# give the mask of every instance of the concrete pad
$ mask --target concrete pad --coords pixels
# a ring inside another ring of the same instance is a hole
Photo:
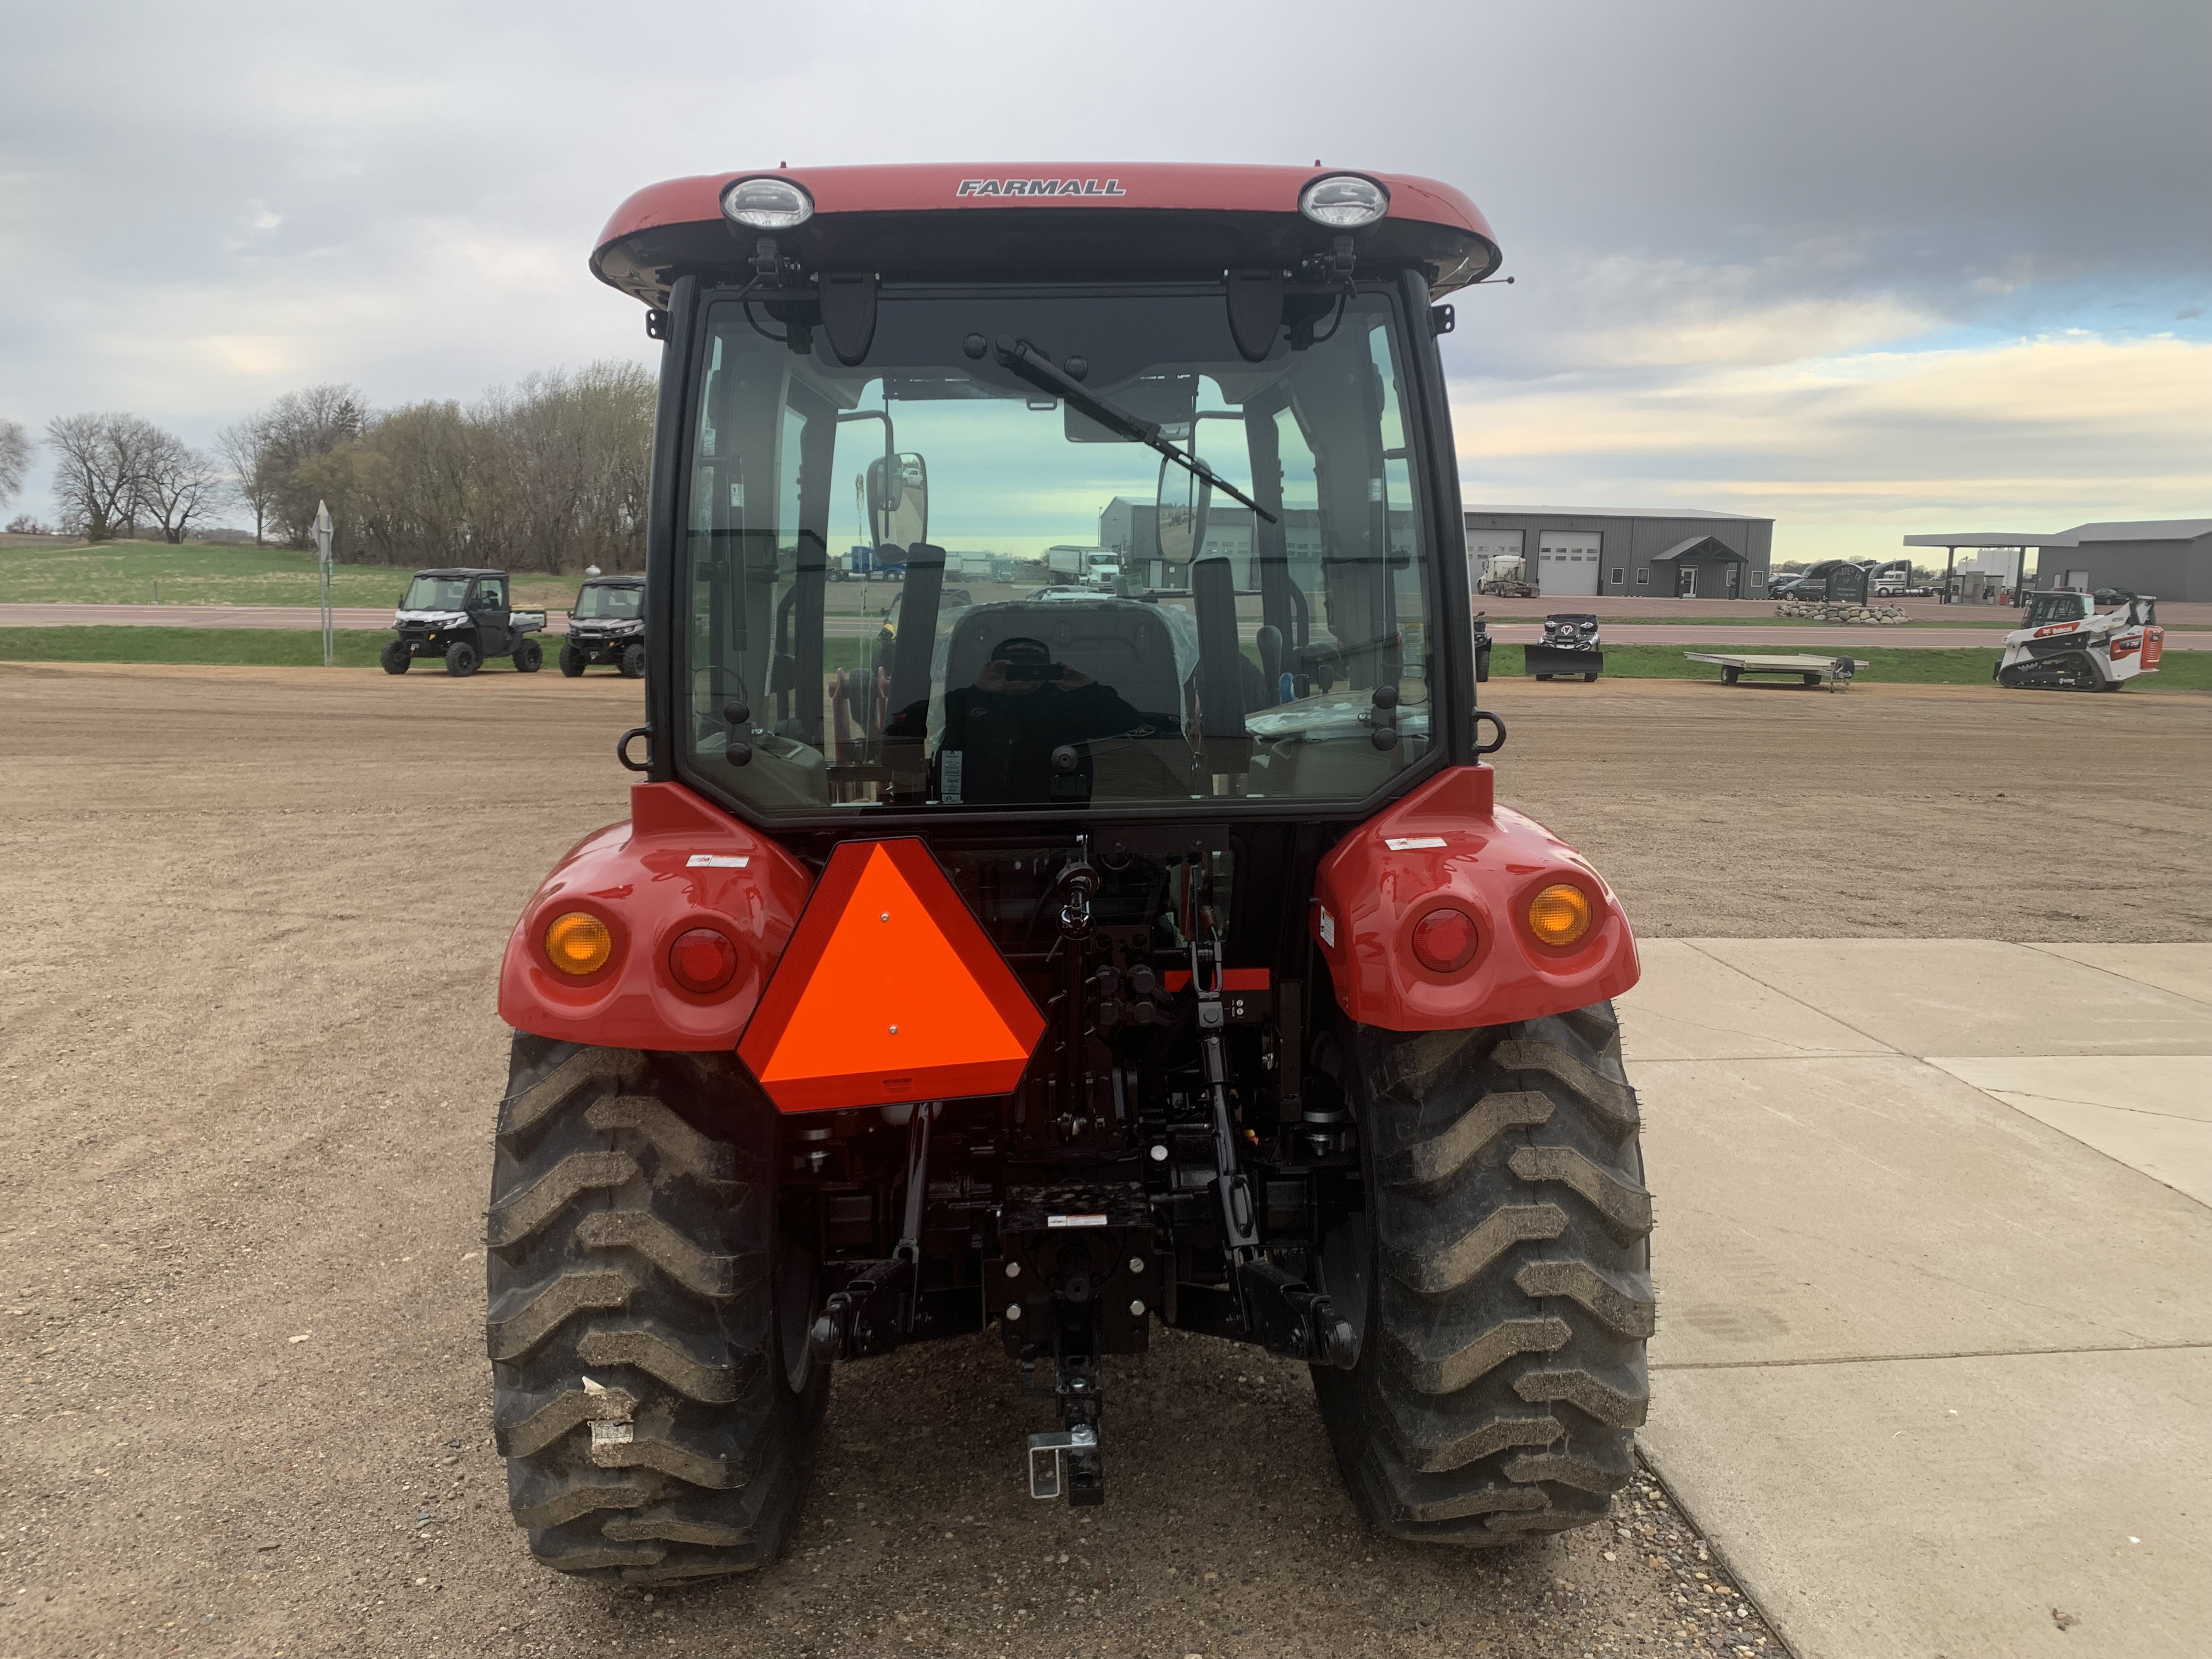
[[[2212,1206],[2212,1057],[2118,1056],[2097,1059],[1937,1059],[1929,1061],[2007,1104],[2198,1200]]]
[[[2212,1351],[2196,1348],[1668,1372],[1654,1376],[1652,1415],[1641,1443],[1656,1468],[1802,1659],[2179,1659],[2204,1653],[2212,1611]],[[2053,1609],[2076,1621],[2063,1630]]]
[[[2179,1118],[2212,1126],[2212,1054],[2084,1057],[1931,1057],[1928,1062],[1975,1086],[2004,1098],[2014,1096]]]
[[[2212,1052],[2212,1006],[2028,946],[1986,940],[1844,939],[1693,939],[1696,948],[1872,1038],[1911,1054],[2184,1054]]]
[[[1644,1098],[1645,1169],[1661,1222],[1652,1246],[1661,1310],[1654,1364],[1727,1364],[2129,1346],[2154,1342],[2212,1341],[2212,1212],[1929,1065],[1902,1057],[1634,1063],[1630,1073]]]
[[[1634,989],[1616,1002],[1622,1022],[1624,1050],[1630,1061],[1734,1059],[1891,1053],[1886,1046],[1749,977],[1682,939],[1638,941],[1644,977]]]
[[[2106,944],[2038,944],[2033,948],[2142,982],[2199,1001],[2212,1005],[2212,943]]]

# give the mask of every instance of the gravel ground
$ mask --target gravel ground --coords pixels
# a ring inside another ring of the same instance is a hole
[[[0,1297],[0,1656],[951,1654],[1146,1656],[1778,1652],[1776,1640],[1650,1481],[1633,1487],[1613,1526],[1479,1555],[1412,1548],[1365,1534],[1338,1486],[1299,1367],[1175,1332],[1109,1372],[1109,1507],[1089,1514],[1030,1503],[1018,1486],[1020,1437],[1046,1416],[988,1341],[934,1344],[840,1374],[823,1466],[792,1555],[750,1579],[650,1597],[544,1573],[506,1519],[482,1352],[481,1212],[506,1044],[492,1005],[496,954],[521,900],[565,845],[623,808],[611,741],[635,716],[635,688],[610,678],[451,681],[347,671],[0,667],[9,927],[1,935],[0,1244],[12,1269]],[[1498,688],[1514,733],[1505,793],[1585,845],[1653,933],[1827,933],[1923,927],[1938,900],[1949,933],[2046,937],[2174,937],[2212,915],[2201,831],[2210,698],[1783,695],[1604,686]],[[2093,920],[2055,933],[2004,931],[2064,905]],[[2106,868],[2120,837],[2149,860],[2134,875]],[[2094,800],[2105,834],[2085,836],[2072,815]]]

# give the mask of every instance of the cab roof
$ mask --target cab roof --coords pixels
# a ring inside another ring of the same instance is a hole
[[[418,577],[457,578],[492,577],[504,576],[507,573],[501,568],[452,567],[448,568],[434,568],[419,569],[414,574]]]
[[[647,580],[643,575],[602,575],[584,578],[582,585],[586,586],[642,586]]]
[[[1308,221],[1297,210],[1300,191],[1315,179],[1349,172],[1382,184],[1390,198],[1384,218],[1353,234],[1362,267],[1419,265],[1438,295],[1484,278],[1502,259],[1488,222],[1462,191],[1425,178],[1349,168],[1166,163],[1018,165],[934,163],[741,170],[667,180],[640,190],[615,210],[590,258],[595,276],[651,306],[664,306],[678,276],[743,278],[760,234],[732,228],[721,215],[720,192],[736,179],[776,177],[801,185],[813,199],[814,214],[798,228],[774,233],[779,252],[811,270],[870,270],[891,281],[1063,280],[1079,276],[1217,281],[1224,269],[1295,265],[1328,250],[1338,232]]]

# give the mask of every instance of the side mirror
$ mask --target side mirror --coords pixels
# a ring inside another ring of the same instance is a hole
[[[868,465],[866,487],[873,538],[877,545],[904,548],[927,540],[928,488],[926,462],[921,454],[912,453],[879,457]]]
[[[1204,544],[1211,493],[1210,484],[1164,457],[1161,463],[1156,500],[1157,531],[1160,558],[1170,563],[1187,566],[1194,561]]]

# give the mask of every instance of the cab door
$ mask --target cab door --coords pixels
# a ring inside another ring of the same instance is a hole
[[[507,585],[504,576],[476,578],[465,605],[477,629],[479,653],[485,658],[509,654],[514,647],[509,636]]]

